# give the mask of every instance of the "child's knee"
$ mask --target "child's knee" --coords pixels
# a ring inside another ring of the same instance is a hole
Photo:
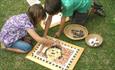
[[[17,48],[24,51],[29,52],[31,49],[32,51],[32,47],[29,43],[22,41],[19,41],[15,42],[12,46],[12,48]]]
[[[23,50],[27,52],[31,51],[32,50],[32,46],[29,44],[26,44],[26,45],[22,47],[24,48],[20,48]]]

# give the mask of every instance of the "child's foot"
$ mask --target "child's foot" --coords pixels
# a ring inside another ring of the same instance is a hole
[[[56,32],[54,37],[60,37],[61,32],[57,31],[59,32]]]
[[[105,17],[105,13],[103,9],[102,8],[98,9],[93,13],[98,15],[104,17]]]
[[[103,5],[99,3],[95,2],[94,3],[93,7],[92,5],[94,12],[93,10],[94,14],[96,14],[100,16],[105,17],[105,13],[103,7]]]

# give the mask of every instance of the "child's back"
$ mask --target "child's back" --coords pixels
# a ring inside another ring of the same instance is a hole
[[[26,29],[29,28],[33,28],[33,24],[29,21],[29,18],[26,13],[24,14],[16,15],[8,19],[4,25],[3,26],[0,33],[0,40],[1,40],[6,44],[4,45],[9,45],[9,44],[18,40],[26,35],[27,33]]]
[[[81,13],[87,13],[87,12],[90,8],[92,3],[91,0],[61,0],[63,8],[62,12],[63,14],[63,16],[72,16],[74,11],[76,10]]]

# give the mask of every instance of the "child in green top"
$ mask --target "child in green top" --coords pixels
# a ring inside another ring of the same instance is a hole
[[[56,34],[57,37],[59,37],[61,32],[62,32],[64,25],[66,17],[70,17],[70,19],[71,23],[75,23],[84,24],[88,16],[88,11],[90,10],[93,3],[92,0],[45,0],[45,9],[46,11],[49,15],[47,20],[46,23],[45,31],[44,36],[46,37],[48,30],[49,27],[51,22],[52,18],[53,15],[59,13],[61,10],[62,14],[62,15],[60,27],[57,33]]]

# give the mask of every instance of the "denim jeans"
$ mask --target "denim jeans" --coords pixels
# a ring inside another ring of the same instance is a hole
[[[24,41],[20,40],[16,41],[16,42],[12,44],[11,48],[16,48],[24,51],[27,52],[31,50],[32,50],[32,46],[28,43]]]

